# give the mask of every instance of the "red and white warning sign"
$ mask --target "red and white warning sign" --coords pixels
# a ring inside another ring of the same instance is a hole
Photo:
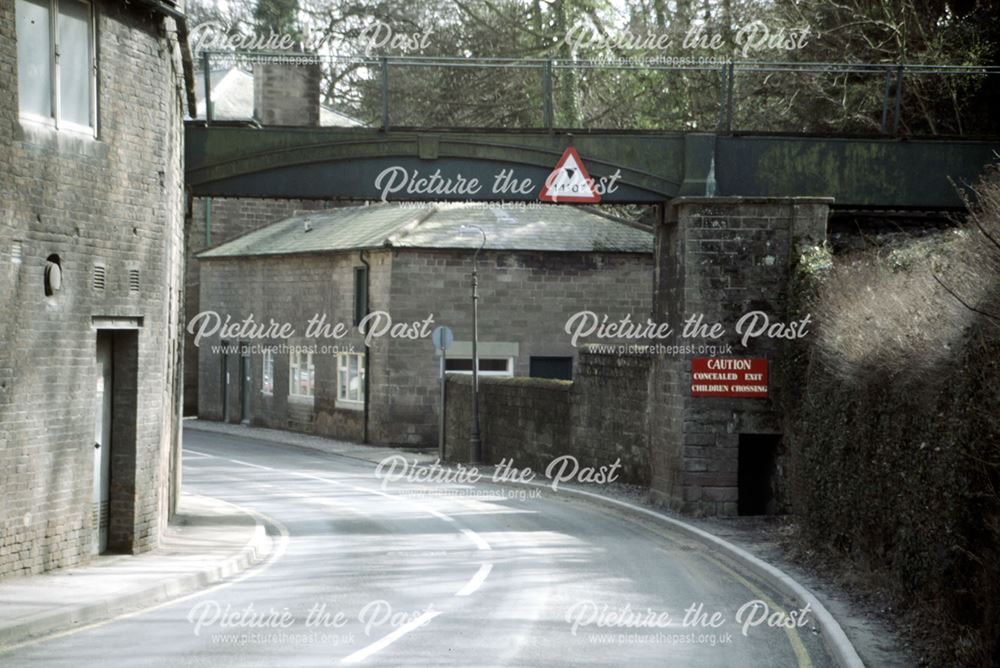
[[[691,363],[691,396],[710,397],[743,397],[766,398],[768,394],[768,360],[764,358],[692,358]]]
[[[555,168],[545,181],[545,185],[539,197],[541,201],[550,202],[581,203],[597,203],[601,202],[601,197],[583,163],[577,151],[572,147],[568,147],[560,159]]]

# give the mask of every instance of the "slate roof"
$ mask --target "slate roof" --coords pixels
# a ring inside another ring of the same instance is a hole
[[[297,212],[292,216],[199,253],[200,259],[340,251],[365,248],[407,248],[475,250],[482,242],[482,236],[475,230],[461,230],[463,225],[476,225],[486,233],[486,250],[521,250],[528,251],[653,253],[653,231],[577,207],[555,205],[529,208],[507,207],[485,207],[475,204],[441,203],[413,206],[380,203],[375,205],[336,208],[320,211]]]

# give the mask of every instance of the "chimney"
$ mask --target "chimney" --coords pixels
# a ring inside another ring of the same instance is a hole
[[[298,59],[302,62],[279,63],[279,62],[254,64],[254,117],[261,125],[284,126],[318,126],[320,122],[320,98],[321,70],[319,58],[308,54],[288,54],[289,58]]]

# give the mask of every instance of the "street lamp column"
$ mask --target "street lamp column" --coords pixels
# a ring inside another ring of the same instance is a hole
[[[473,322],[472,327],[472,365],[473,387],[473,419],[470,437],[470,463],[476,465],[482,463],[482,449],[480,423],[478,370],[479,364],[478,345],[478,255],[485,245],[486,241],[486,234],[481,228],[471,225],[464,225],[461,230],[465,231],[476,230],[482,235],[482,242],[475,252],[473,260],[472,281]]]

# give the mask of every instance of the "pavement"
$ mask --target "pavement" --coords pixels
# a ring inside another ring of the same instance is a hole
[[[85,618],[59,633],[0,650],[3,666],[105,666],[108,647],[125,647],[142,637],[143,652],[130,656],[129,666],[313,666],[368,664],[394,666],[795,666],[802,668],[861,664],[839,626],[810,593],[775,568],[695,527],[634,503],[627,490],[532,487],[419,479],[380,480],[374,471],[384,457],[401,454],[424,468],[435,461],[435,453],[371,447],[286,432],[204,422],[185,423],[184,489],[245,509],[257,535],[271,547],[257,567],[186,595],[163,588],[182,573],[155,554],[116,561],[146,563],[146,577],[161,581],[154,607],[114,617],[124,606],[105,602],[104,621],[88,625]],[[61,600],[53,583],[14,596],[0,583],[0,630],[9,600],[20,605],[22,623],[87,605],[86,595],[120,597],[118,579],[111,561],[79,570],[92,584]],[[771,624],[808,606],[796,624]],[[54,583],[63,573],[28,579]],[[31,609],[28,601],[44,601],[43,610]],[[73,624],[65,618],[54,630]],[[218,551],[215,559],[233,561]]]
[[[190,418],[185,418],[183,427],[189,431],[194,430],[238,437],[250,436],[255,439],[326,453],[370,463],[377,463],[388,457],[401,455],[420,465],[430,465],[438,459],[436,448],[421,448],[389,447],[356,443],[302,433],[236,424]]]
[[[273,551],[274,541],[268,534],[264,521],[256,514],[223,501],[206,496],[182,494],[174,523],[169,526],[158,549],[141,555],[109,555],[97,557],[88,565],[0,582],[0,651],[36,637],[68,631],[198,591],[239,574],[266,558]]]

